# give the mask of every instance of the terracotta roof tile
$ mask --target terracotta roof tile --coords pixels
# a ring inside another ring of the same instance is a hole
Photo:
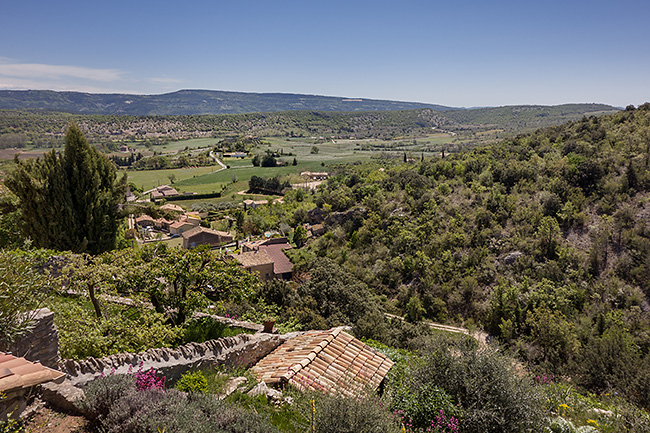
[[[19,388],[27,388],[39,384],[62,378],[65,374],[58,371],[44,366],[39,363],[30,362],[21,357],[18,358],[10,354],[0,352],[0,391],[6,391]]]
[[[339,327],[328,331],[310,331],[290,339],[259,362],[252,369],[253,375],[267,383],[288,382],[297,388],[349,395],[357,394],[367,387],[377,388],[393,364],[390,359],[344,332]]]

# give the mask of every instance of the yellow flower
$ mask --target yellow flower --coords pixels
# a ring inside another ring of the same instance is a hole
[[[596,426],[594,427],[598,427],[598,423],[597,421],[592,419],[588,419],[587,422],[587,424],[590,424]]]

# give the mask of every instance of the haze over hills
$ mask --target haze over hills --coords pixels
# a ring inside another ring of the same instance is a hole
[[[96,94],[76,92],[59,92],[47,90],[1,90],[0,95],[0,109],[33,109],[73,113],[78,114],[169,115],[231,114],[242,113],[291,111],[298,110],[355,112],[362,111],[392,111],[427,108],[439,111],[451,110],[454,108],[433,104],[312,95],[279,93],[252,93],[205,90],[181,90],[176,92],[156,95],[114,94]]]

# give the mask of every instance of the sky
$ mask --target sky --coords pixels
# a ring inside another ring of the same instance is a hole
[[[650,17],[649,0],[556,0],[536,1],[454,0],[348,1],[219,0],[201,1],[133,0],[127,1],[5,0],[0,11],[0,89],[42,89],[105,93],[161,94],[182,89],[201,89],[264,93],[276,92],[420,102],[460,107],[536,104],[550,105],[589,102],[625,106],[650,101],[650,35],[647,28]]]

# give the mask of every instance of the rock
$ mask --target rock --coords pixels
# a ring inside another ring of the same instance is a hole
[[[230,378],[226,383],[222,392],[218,395],[218,399],[222,400],[224,399],[234,392],[240,389],[240,386],[247,382],[247,378],[243,377],[236,377],[234,378]]]
[[[367,216],[367,210],[362,208],[354,208],[344,212],[332,212],[325,220],[325,225],[329,227],[333,227],[339,225],[343,225],[347,223],[351,224],[351,227],[360,227]]]
[[[80,409],[74,404],[82,400],[83,400],[85,396],[83,390],[73,385],[68,379],[59,384],[53,382],[49,382],[41,385],[41,393],[42,397],[49,405],[58,410],[73,414],[81,414]]]
[[[136,354],[126,353],[114,355],[98,359],[90,357],[84,360],[74,361],[67,360],[63,364],[63,370],[75,386],[82,386],[102,374],[126,374],[130,368],[134,371],[140,368],[144,371],[153,368],[171,380],[176,380],[185,372],[192,369],[212,368],[218,365],[237,366],[249,366],[254,364],[284,342],[289,337],[272,334],[240,334],[236,336],[207,341],[203,343],[191,343],[172,349],[166,348],[152,349]]]
[[[260,382],[253,388],[248,392],[248,395],[254,397],[262,395],[266,396],[270,404],[281,406],[283,402],[282,393],[279,391],[268,387],[265,382]]]
[[[591,408],[590,411],[599,415],[604,416],[610,417],[614,415],[613,411],[596,408]]]
[[[519,251],[515,251],[515,252],[510,253],[504,257],[503,261],[505,265],[510,265],[514,264],[517,259],[522,256],[523,256],[523,253]]]

